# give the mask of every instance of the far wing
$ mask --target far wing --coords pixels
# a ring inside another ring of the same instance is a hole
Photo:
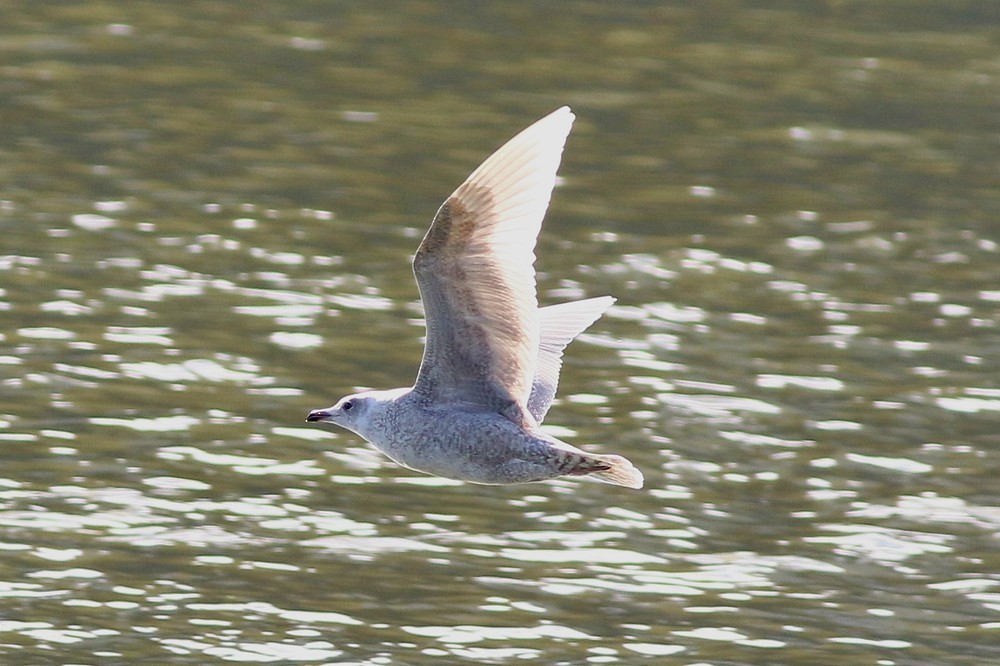
[[[414,270],[424,306],[427,330],[426,347],[414,390],[432,402],[475,404],[500,413],[521,424],[531,422],[525,408],[531,391],[538,353],[539,337],[533,250],[551,194],[564,144],[575,116],[565,106],[528,127],[489,157],[441,206],[414,258]]]
[[[527,406],[529,411],[538,423],[542,422],[556,393],[562,361],[563,351],[568,344],[600,317],[615,301],[614,297],[607,296],[549,306],[539,309],[540,341],[536,372]]]

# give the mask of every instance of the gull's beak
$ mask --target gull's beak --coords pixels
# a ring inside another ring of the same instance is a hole
[[[331,413],[327,410],[313,410],[307,415],[306,422],[315,422],[328,420],[331,416]]]

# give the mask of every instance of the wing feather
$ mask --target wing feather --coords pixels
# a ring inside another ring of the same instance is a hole
[[[527,406],[534,419],[539,423],[543,421],[556,393],[562,362],[563,351],[569,343],[599,318],[616,301],[613,297],[605,296],[590,299],[547,306],[539,309],[540,335],[540,342],[535,376]]]
[[[500,413],[517,422],[531,421],[527,406],[536,367],[540,336],[535,288],[534,247],[553,188],[564,144],[575,116],[565,106],[528,127],[491,155],[440,207],[414,258],[414,270],[424,307],[427,331],[426,347],[414,389],[430,401],[448,403],[472,403]]]

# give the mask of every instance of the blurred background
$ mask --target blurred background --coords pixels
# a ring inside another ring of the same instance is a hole
[[[0,46],[0,660],[7,664],[441,663],[903,665],[994,663],[1000,643],[1000,255],[1000,58],[1000,4],[990,0],[610,2],[282,1],[131,2],[16,0],[4,4]],[[359,387],[408,386],[419,364],[424,329],[409,260],[440,201],[512,134],[565,103],[578,115],[537,252],[541,303],[613,293],[618,304],[568,349],[558,401],[546,420],[553,433],[577,445],[625,455],[646,473],[647,489],[637,492],[581,481],[484,488],[417,475],[392,464],[350,434],[305,425],[304,415]]]

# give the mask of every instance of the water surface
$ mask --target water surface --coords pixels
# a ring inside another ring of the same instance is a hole
[[[0,31],[0,399],[0,651],[7,663],[706,664],[986,664],[995,659],[1000,621],[998,454],[1000,412],[996,16],[992,3],[924,1],[878,7],[853,3],[395,3],[391,9],[337,2],[134,4],[16,2]],[[492,489],[415,475],[380,457],[352,435],[305,425],[304,414],[356,388],[407,385],[417,370],[424,333],[408,260],[437,205],[489,152],[522,127],[564,103],[579,115],[537,253],[542,303],[613,293],[619,304],[568,350],[558,403],[547,418],[555,434],[582,446],[625,454],[647,474],[642,493],[577,480]]]

